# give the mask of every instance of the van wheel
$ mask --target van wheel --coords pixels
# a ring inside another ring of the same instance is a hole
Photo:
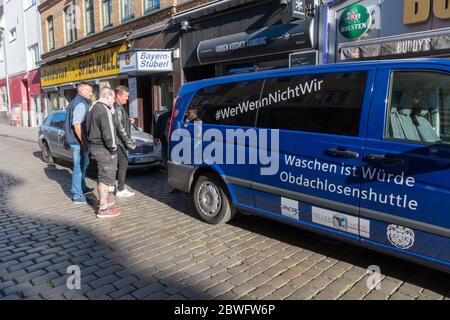
[[[47,143],[44,141],[42,145],[42,151],[43,159],[45,163],[54,163],[54,160],[52,156],[49,148]]]
[[[193,193],[194,204],[199,215],[205,222],[212,224],[220,224],[228,222],[235,215],[236,211],[231,202],[224,185],[221,180],[212,175],[200,175],[196,181]]]

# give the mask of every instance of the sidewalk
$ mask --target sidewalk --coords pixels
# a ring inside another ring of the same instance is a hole
[[[23,140],[30,142],[37,143],[38,133],[38,127],[18,127],[5,124],[0,124],[0,138],[6,137],[18,139]]]

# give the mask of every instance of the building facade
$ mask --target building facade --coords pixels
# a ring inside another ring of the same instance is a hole
[[[228,0],[214,2],[182,12],[174,14],[174,22],[180,23],[182,32],[182,42],[181,46],[182,64],[186,80],[191,81],[211,77],[289,67],[292,61],[292,53],[299,57],[308,55],[314,57],[312,60],[300,62],[300,65],[311,64],[317,64],[319,8],[320,2],[311,0],[293,1],[267,0]]]
[[[356,0],[338,1],[327,1],[324,11],[324,30],[328,31],[323,40],[323,54],[325,63],[374,59],[384,59],[426,57],[435,57],[450,58],[450,3],[446,0]]]
[[[44,51],[41,62],[41,83],[46,106],[49,111],[64,108],[76,94],[76,85],[82,81],[88,81],[94,84],[94,100],[98,95],[99,89],[104,86],[114,87],[120,84],[127,85],[130,89],[129,110],[131,117],[135,118],[139,127],[148,132],[152,131],[157,114],[169,107],[182,81],[178,59],[173,57],[179,48],[179,32],[170,19],[179,7],[196,5],[197,1],[141,0],[76,0],[72,1],[48,0],[39,5]],[[171,69],[148,68],[131,70],[129,64],[139,53],[151,57],[169,57],[165,60],[171,63]],[[165,55],[155,56],[155,50]]]
[[[39,14],[37,10],[37,4],[36,0],[6,0],[1,4],[0,15],[1,48],[0,49],[0,111],[2,122],[9,122],[16,125],[29,126],[37,126],[41,124],[44,116],[42,108],[41,98],[40,77],[37,63],[39,59],[41,48],[41,37],[39,25]]]

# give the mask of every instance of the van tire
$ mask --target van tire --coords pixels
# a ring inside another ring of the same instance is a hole
[[[234,217],[236,210],[232,204],[224,183],[214,175],[210,174],[205,174],[200,176],[196,180],[193,195],[194,204],[197,211],[202,220],[210,224],[221,224],[226,223]]]
[[[42,144],[42,156],[45,163],[54,163],[54,160],[51,154],[50,150],[46,141],[45,140]]]

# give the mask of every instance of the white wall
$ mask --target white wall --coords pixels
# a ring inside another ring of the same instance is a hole
[[[23,0],[6,0],[4,3],[4,9],[5,29],[6,35],[5,40],[8,75],[13,75],[27,71],[26,58],[27,50],[25,50],[25,32],[24,25],[23,4]],[[15,27],[16,29],[16,39],[11,42],[10,30]]]
[[[37,0],[33,5],[31,0],[13,0],[16,1],[24,1],[24,27],[26,31],[25,36],[25,46],[28,56],[27,67],[27,71],[38,68],[34,66],[31,60],[32,57],[29,51],[30,46],[38,44],[39,48],[39,54],[42,53],[40,43],[41,45],[40,22],[39,13],[37,8],[39,3]]]

